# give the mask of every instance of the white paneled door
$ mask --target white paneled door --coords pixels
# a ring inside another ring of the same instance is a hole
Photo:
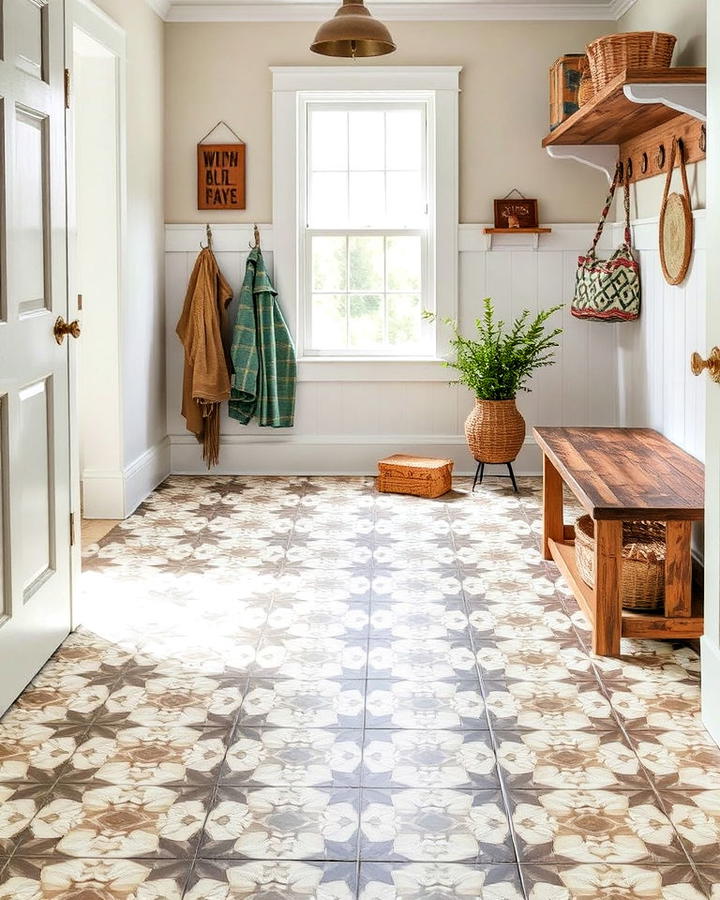
[[[12,702],[68,633],[71,619],[71,592],[68,367],[68,338],[59,346],[53,332],[56,320],[67,315],[64,113],[63,0],[5,0],[2,4],[2,59],[0,63],[0,107],[2,111],[2,153],[0,157],[0,535],[0,713]]]

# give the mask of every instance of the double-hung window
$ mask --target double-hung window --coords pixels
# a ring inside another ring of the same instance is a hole
[[[424,308],[434,308],[431,272],[433,258],[430,187],[433,181],[428,170],[428,101],[347,96],[343,101],[306,103],[306,151],[303,192],[304,272],[303,297],[306,353],[319,355],[416,356],[433,355],[433,328],[422,315]]]
[[[446,353],[448,332],[423,316],[425,310],[454,318],[457,309],[458,165],[458,67],[355,67],[273,68],[273,217],[275,278],[299,351],[301,378],[412,378],[420,375],[420,367]],[[429,377],[440,369],[427,366]],[[384,361],[403,365],[379,366]]]

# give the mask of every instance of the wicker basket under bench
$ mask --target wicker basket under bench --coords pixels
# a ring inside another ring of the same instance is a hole
[[[702,464],[658,433],[649,429],[593,428],[534,428],[534,437],[543,454],[543,556],[556,562],[593,627],[593,652],[607,656],[618,656],[621,636],[644,639],[688,639],[701,637],[703,630],[702,597],[692,597],[691,525],[704,516],[704,472]],[[622,610],[621,603],[623,522],[665,522],[664,608],[654,612]],[[574,527],[563,522],[563,483],[568,487],[595,522],[594,589],[583,580],[576,565]]]

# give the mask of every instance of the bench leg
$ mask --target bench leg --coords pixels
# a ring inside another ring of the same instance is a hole
[[[622,530],[622,521],[595,521],[595,594],[596,598],[595,625],[593,632],[593,653],[602,656],[619,656],[620,650],[622,609],[621,604]]]
[[[563,493],[563,483],[560,475],[548,457],[544,455],[543,460],[543,543],[542,550],[544,559],[548,560],[552,559],[548,543],[550,539],[562,542],[564,538]]]
[[[666,617],[690,617],[692,610],[692,567],[691,544],[691,521],[668,521],[666,535],[665,591],[664,612]]]

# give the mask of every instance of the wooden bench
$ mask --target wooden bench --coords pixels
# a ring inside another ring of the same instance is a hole
[[[592,650],[598,655],[619,656],[621,636],[636,638],[699,638],[703,632],[702,599],[692,597],[691,523],[704,517],[704,469],[701,463],[652,429],[535,427],[534,437],[543,454],[543,558],[553,559],[568,582],[578,602],[593,626]],[[667,523],[667,541],[664,610],[656,613],[623,611],[620,600],[623,521],[663,521]],[[574,527],[563,522],[563,482],[569,488],[588,514],[595,520],[595,588],[588,587],[576,569],[574,549]]]

